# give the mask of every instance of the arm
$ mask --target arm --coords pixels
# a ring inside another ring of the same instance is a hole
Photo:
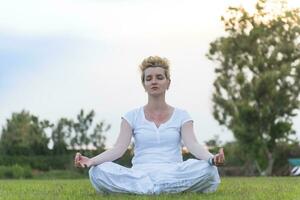
[[[225,158],[223,150],[223,148],[220,149],[218,154],[214,155],[212,154],[201,145],[198,142],[195,136],[193,127],[193,123],[194,122],[191,121],[187,122],[182,125],[181,132],[182,138],[185,145],[188,149],[195,157],[199,159],[208,160],[211,165],[221,166],[224,164]]]
[[[190,121],[183,124],[181,130],[182,139],[185,145],[190,152],[198,159],[208,160],[209,159],[213,157],[213,155],[201,145],[198,142],[195,136],[193,125],[193,123],[194,122]]]
[[[121,157],[126,151],[130,143],[132,135],[132,129],[126,120],[123,119],[121,123],[120,132],[117,140],[113,148],[109,149],[98,155],[94,157],[90,158],[83,156],[79,153],[76,154],[75,161],[75,166],[80,167],[85,167],[85,166],[89,167],[94,165],[98,165],[104,163],[104,162],[113,161]]]

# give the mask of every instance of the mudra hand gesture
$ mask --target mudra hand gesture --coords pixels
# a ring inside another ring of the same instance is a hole
[[[223,149],[222,147],[219,151],[219,153],[214,156],[212,160],[213,160],[213,164],[217,166],[221,166],[224,165],[225,158]]]
[[[85,156],[82,156],[78,151],[75,156],[74,163],[75,166],[78,167],[84,168],[86,167],[90,167],[91,165],[91,159]]]

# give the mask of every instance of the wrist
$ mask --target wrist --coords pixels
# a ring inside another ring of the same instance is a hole
[[[95,160],[94,159],[90,159],[90,166],[94,166],[95,164]]]
[[[208,159],[208,162],[211,166],[215,166],[214,157],[212,157]]]

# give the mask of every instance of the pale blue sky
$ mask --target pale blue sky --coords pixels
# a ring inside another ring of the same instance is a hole
[[[12,112],[18,112],[25,108],[42,119],[48,119],[55,123],[60,117],[75,118],[81,107],[86,110],[95,109],[97,121],[104,119],[113,126],[107,134],[107,146],[112,146],[117,136],[122,114],[133,108],[146,104],[146,95],[140,83],[138,66],[142,59],[150,55],[158,55],[169,58],[171,65],[171,72],[172,84],[166,98],[170,104],[187,110],[195,121],[195,128],[197,136],[200,142],[210,139],[216,134],[220,135],[222,141],[229,141],[233,139],[232,134],[219,126],[212,116],[212,105],[211,98],[214,76],[214,64],[205,57],[210,42],[223,34],[220,17],[229,5],[245,5],[250,9],[254,1],[231,0],[225,1],[214,0],[206,1],[193,0],[183,1],[168,0],[164,1],[138,1],[130,0],[126,1],[66,0],[34,0],[22,1],[12,0],[8,1],[0,0],[0,126],[5,125],[5,119],[9,117]],[[300,127],[300,118],[296,117],[295,126],[299,137]],[[300,5],[297,0],[290,0],[291,5]]]

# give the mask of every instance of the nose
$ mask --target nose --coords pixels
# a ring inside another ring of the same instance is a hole
[[[156,84],[157,84],[157,79],[155,78],[154,77],[151,81],[151,85]]]

